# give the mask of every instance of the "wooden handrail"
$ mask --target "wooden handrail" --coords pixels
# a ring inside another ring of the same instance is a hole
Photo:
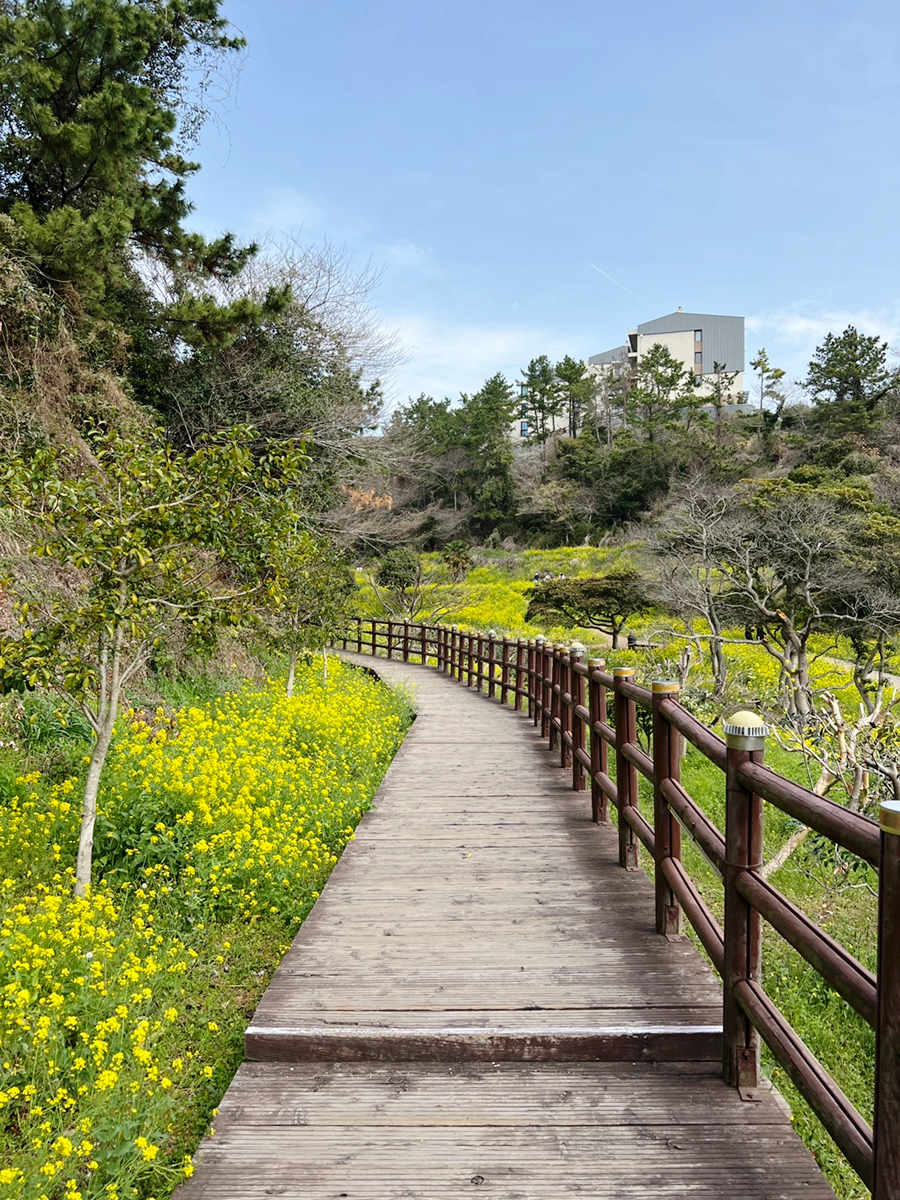
[[[880,861],[880,837],[878,826],[868,819],[808,790],[780,776],[769,768],[757,763],[745,763],[741,769],[742,780],[758,794],[780,809],[868,862],[877,869]]]
[[[764,765],[761,748],[747,748],[741,738],[724,740],[681,707],[673,684],[639,687],[629,667],[606,672],[599,660],[582,661],[579,652],[538,639],[509,639],[437,625],[358,618],[342,645],[363,653],[429,663],[494,701],[526,711],[562,767],[571,770],[573,790],[590,789],[593,821],[606,824],[611,803],[617,812],[620,867],[633,870],[640,866],[640,846],[646,848],[656,882],[656,927],[661,934],[676,935],[683,912],[723,980],[724,1077],[738,1088],[752,1088],[758,1082],[760,1037],[765,1041],[876,1200],[895,1200],[900,1193],[900,804],[891,824],[879,825],[790,781]],[[877,977],[760,875],[762,848],[762,799],[881,870],[879,893],[879,968]],[[876,1030],[875,1132],[868,1125],[763,990],[761,979],[761,922],[766,921]],[[679,774],[681,736],[725,774],[727,829],[721,832],[686,791]],[[686,831],[724,884],[725,928],[720,927],[680,859],[681,834]],[[650,780],[654,791],[653,825],[639,806],[638,774]],[[637,738],[637,709],[653,714],[650,754]],[[614,779],[610,774],[610,747],[615,755]],[[611,696],[614,719],[607,712]]]

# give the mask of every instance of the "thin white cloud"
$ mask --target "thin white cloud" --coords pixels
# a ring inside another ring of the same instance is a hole
[[[430,246],[422,245],[411,240],[401,239],[384,245],[377,245],[373,248],[372,255],[374,259],[392,269],[418,273],[435,274],[436,264],[433,251]]]
[[[423,392],[436,398],[448,396],[455,399],[463,391],[470,393],[478,390],[486,380],[499,371],[514,383],[522,370],[533,357],[546,353],[553,362],[571,352],[578,339],[559,330],[521,324],[493,324],[455,323],[435,317],[416,314],[390,314],[385,316],[386,323],[396,330],[408,356],[407,362],[396,370],[390,400],[394,403],[401,403]]]
[[[829,333],[841,334],[850,324],[864,334],[879,337],[896,347],[900,342],[900,301],[878,309],[843,309],[816,308],[808,304],[798,304],[749,316],[746,321],[748,361],[759,347],[765,347],[772,363],[786,370],[790,378],[798,379],[806,376],[808,364],[815,350]]]
[[[271,228],[285,234],[301,231],[314,235],[325,227],[326,221],[323,207],[310,197],[294,189],[286,187],[280,188],[265,196],[260,207],[254,214],[254,219],[262,228]]]
[[[263,197],[251,217],[257,229],[288,237],[298,237],[304,241],[323,241],[351,246],[369,242],[369,231],[358,215],[330,204],[326,205],[307,193],[288,187],[273,189]]]

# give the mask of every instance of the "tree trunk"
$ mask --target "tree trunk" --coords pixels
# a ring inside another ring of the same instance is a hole
[[[722,639],[718,637],[711,637],[710,642],[710,654],[714,677],[714,695],[719,698],[724,696],[726,690],[728,669],[727,660],[724,653]]]
[[[706,590],[705,616],[710,626],[711,634],[709,645],[710,660],[714,679],[714,696],[721,698],[726,691],[728,667],[723,645],[721,624],[708,586]]]
[[[761,879],[767,880],[785,864],[795,851],[806,839],[811,832],[810,828],[803,826],[794,832],[788,840],[781,848],[760,870]]]
[[[289,667],[286,690],[286,694],[289,699],[293,696],[295,681],[295,676],[297,657],[297,651],[296,646],[292,646],[290,653]]]
[[[796,707],[798,714],[805,718],[809,716],[812,710],[812,703],[809,678],[809,661],[807,649],[805,642],[798,647],[796,655],[795,675],[792,681],[796,694]]]
[[[105,760],[111,743],[116,712],[113,711],[107,715],[92,752],[83,799],[81,824],[74,893],[76,897],[84,897],[90,885],[95,821],[97,813],[97,801],[100,781]]]
[[[801,825],[790,837],[787,841],[760,870],[761,879],[767,880],[783,866],[803,843],[812,831],[809,827]],[[822,765],[819,776],[812,790],[816,795],[825,797],[838,778],[837,774],[826,767]]]

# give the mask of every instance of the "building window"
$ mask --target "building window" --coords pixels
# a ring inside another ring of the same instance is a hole
[[[702,342],[702,330],[694,330],[694,338],[696,344]]]
[[[697,351],[699,352],[695,352],[694,359],[695,365],[700,366],[702,363],[702,352]]]
[[[528,402],[523,402],[520,407],[520,418],[524,420],[528,417]]]
[[[527,420],[523,420],[520,424],[520,436],[524,438],[528,436],[529,430],[529,425]]]

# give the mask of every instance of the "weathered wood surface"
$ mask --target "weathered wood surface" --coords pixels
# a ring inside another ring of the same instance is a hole
[[[721,1082],[721,994],[716,980],[687,941],[668,940],[654,933],[654,888],[645,875],[619,869],[616,832],[591,823],[589,794],[571,792],[570,779],[525,717],[420,666],[378,662],[386,679],[413,681],[419,717],[352,841],[267,991],[246,1034],[247,1059],[222,1103],[215,1136],[203,1142],[194,1178],[178,1192],[179,1200],[272,1196],[381,1198],[463,1196],[482,1186],[499,1199],[671,1197],[834,1200],[775,1097],[763,1090],[747,1101]]]

